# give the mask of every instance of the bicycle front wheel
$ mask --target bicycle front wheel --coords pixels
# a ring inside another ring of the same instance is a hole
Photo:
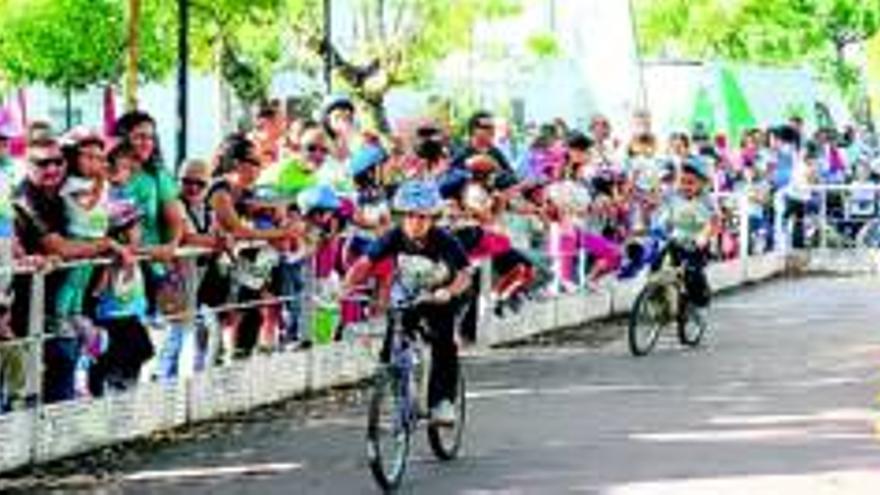
[[[456,396],[454,401],[454,405],[456,412],[456,422],[452,425],[429,425],[428,430],[428,437],[431,448],[437,458],[443,461],[447,461],[455,459],[459,453],[463,442],[466,420],[466,389],[463,371],[460,370]]]
[[[681,344],[690,347],[695,347],[699,345],[706,331],[708,325],[705,315],[694,305],[683,299],[683,306],[681,315],[678,322],[678,336]]]
[[[399,487],[407,466],[413,418],[407,380],[399,370],[387,365],[378,372],[375,378],[368,412],[367,443],[368,462],[375,481],[384,491],[393,491]]]
[[[651,352],[655,345],[661,332],[668,322],[671,311],[670,303],[667,296],[665,286],[658,284],[648,284],[638,296],[630,313],[628,329],[628,340],[630,352],[635,356],[643,356]]]

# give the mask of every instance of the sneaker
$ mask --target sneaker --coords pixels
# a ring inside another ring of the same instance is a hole
[[[604,288],[604,286],[600,280],[590,280],[585,284],[585,288],[587,293],[594,294],[602,292]]]
[[[619,270],[618,274],[618,278],[625,280],[635,278],[639,273],[644,265],[642,262],[631,261],[624,264]]]
[[[708,321],[708,316],[709,312],[708,307],[697,307],[695,310],[695,314],[699,324],[703,325],[707,325]]]
[[[450,427],[454,426],[456,419],[456,412],[452,403],[448,400],[443,400],[431,409],[430,422],[432,425]]]
[[[524,295],[518,292],[510,296],[508,303],[508,307],[510,311],[514,314],[518,314],[521,310],[523,306],[524,302]]]

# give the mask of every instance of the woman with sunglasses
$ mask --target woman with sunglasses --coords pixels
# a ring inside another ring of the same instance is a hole
[[[467,255],[459,242],[447,231],[437,226],[444,204],[439,192],[432,182],[414,180],[401,184],[393,199],[393,209],[402,216],[401,222],[372,244],[368,250],[348,271],[344,285],[347,295],[357,289],[380,262],[393,260],[396,292],[429,294],[429,302],[417,305],[403,320],[413,319],[426,321],[430,331],[432,362],[428,399],[431,410],[431,422],[443,425],[455,424],[456,418],[452,401],[456,395],[459,369],[458,352],[454,337],[456,315],[460,305],[457,300],[468,288],[472,274]],[[387,347],[383,352],[383,360],[388,358]]]
[[[295,243],[301,236],[300,231],[283,226],[270,228],[260,228],[256,223],[254,207],[257,198],[254,193],[260,173],[260,161],[253,143],[242,136],[232,136],[226,146],[220,164],[220,169],[214,174],[218,177],[207,193],[207,206],[210,210],[212,218],[212,228],[228,235],[237,240],[264,240],[287,247],[291,243]],[[250,354],[257,342],[257,333],[262,323],[258,310],[248,310],[245,315],[248,325],[239,324],[236,339],[236,356],[245,356]],[[255,288],[251,290],[244,290],[238,296],[247,300],[259,299],[259,290]],[[222,289],[218,287],[218,294],[229,294],[228,280]],[[254,253],[241,253],[245,256]]]
[[[212,183],[210,167],[206,161],[198,159],[191,159],[185,163],[182,169],[180,181],[180,200],[184,208],[186,227],[182,244],[221,251],[231,247],[231,237],[223,235],[212,228],[211,217],[211,211],[207,203],[207,193]]]

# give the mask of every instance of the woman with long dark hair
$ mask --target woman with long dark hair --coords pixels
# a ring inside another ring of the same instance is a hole
[[[169,259],[183,236],[185,224],[176,183],[170,171],[164,166],[156,132],[156,121],[147,113],[137,110],[125,114],[117,121],[115,129],[116,138],[129,143],[134,149],[139,162],[133,171],[126,190],[142,211],[143,240],[146,246],[162,247]]]

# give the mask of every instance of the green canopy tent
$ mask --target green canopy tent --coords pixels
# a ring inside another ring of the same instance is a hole
[[[725,130],[728,137],[731,142],[737,142],[744,131],[756,126],[756,119],[751,109],[747,99],[739,82],[730,68],[726,67],[722,67],[719,74],[720,82],[720,88],[722,100],[726,113],[726,126]]]
[[[709,133],[714,133],[716,126],[716,110],[710,94],[709,89],[705,86],[701,86],[695,96],[690,129],[692,131],[700,127]]]
[[[717,73],[717,77],[712,79],[711,83],[701,85],[695,94],[691,117],[691,128],[696,129],[698,125],[711,135],[723,131],[732,142],[736,142],[745,130],[756,126],[756,120],[743,90],[733,71],[727,67],[721,67]]]

